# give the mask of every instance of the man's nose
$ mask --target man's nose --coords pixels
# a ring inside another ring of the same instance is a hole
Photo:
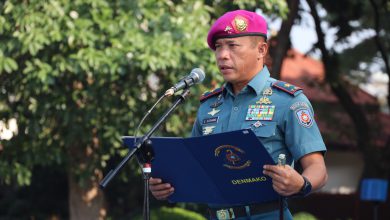
[[[216,56],[218,60],[224,60],[229,58],[229,50],[225,47],[221,47],[219,48],[218,48],[216,52]]]

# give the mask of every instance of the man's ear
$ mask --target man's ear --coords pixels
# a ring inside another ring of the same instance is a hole
[[[266,42],[262,41],[260,41],[258,45],[258,49],[259,55],[262,59],[263,58],[266,56],[268,49],[268,44]]]

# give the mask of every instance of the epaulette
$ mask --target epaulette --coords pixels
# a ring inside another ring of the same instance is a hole
[[[277,81],[273,83],[272,86],[273,87],[277,88],[291,95],[292,95],[296,96],[298,91],[302,90],[302,88],[293,85],[282,81]]]
[[[200,102],[203,102],[209,98],[219,94],[222,93],[223,89],[223,87],[219,87],[221,88],[214,89],[213,91],[209,92],[205,92],[200,98]]]

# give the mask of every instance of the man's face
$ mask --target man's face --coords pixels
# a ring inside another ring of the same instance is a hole
[[[243,36],[245,37],[230,38],[226,38],[218,39],[215,44],[216,49],[215,52],[216,59],[220,72],[223,74],[224,80],[233,84],[242,82],[246,82],[250,81],[257,72],[261,70],[263,63],[263,54],[261,51],[264,43],[262,39],[260,45],[254,42],[253,37],[249,36]]]

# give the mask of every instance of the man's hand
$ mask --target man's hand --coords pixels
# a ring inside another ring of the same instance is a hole
[[[283,166],[269,165],[264,165],[263,170],[264,168],[263,174],[270,176],[273,180],[273,187],[280,195],[287,196],[292,195],[300,191],[304,184],[304,180],[302,176],[291,167],[287,165]],[[312,191],[317,190],[324,186],[327,181],[328,177],[324,160],[324,158],[321,152],[316,152],[305,155],[299,161],[301,165],[303,170],[302,175],[308,179],[312,186]]]
[[[274,190],[283,196],[289,196],[298,193],[303,186],[304,185],[304,181],[303,177],[290,166],[288,165],[283,166],[273,165],[264,165],[263,168],[264,169],[263,174],[270,176],[272,178],[273,186]]]
[[[157,178],[150,178],[149,183],[149,188],[152,194],[156,199],[160,200],[164,200],[172,194],[173,194],[174,190],[174,188],[168,183],[163,183],[161,179]]]

